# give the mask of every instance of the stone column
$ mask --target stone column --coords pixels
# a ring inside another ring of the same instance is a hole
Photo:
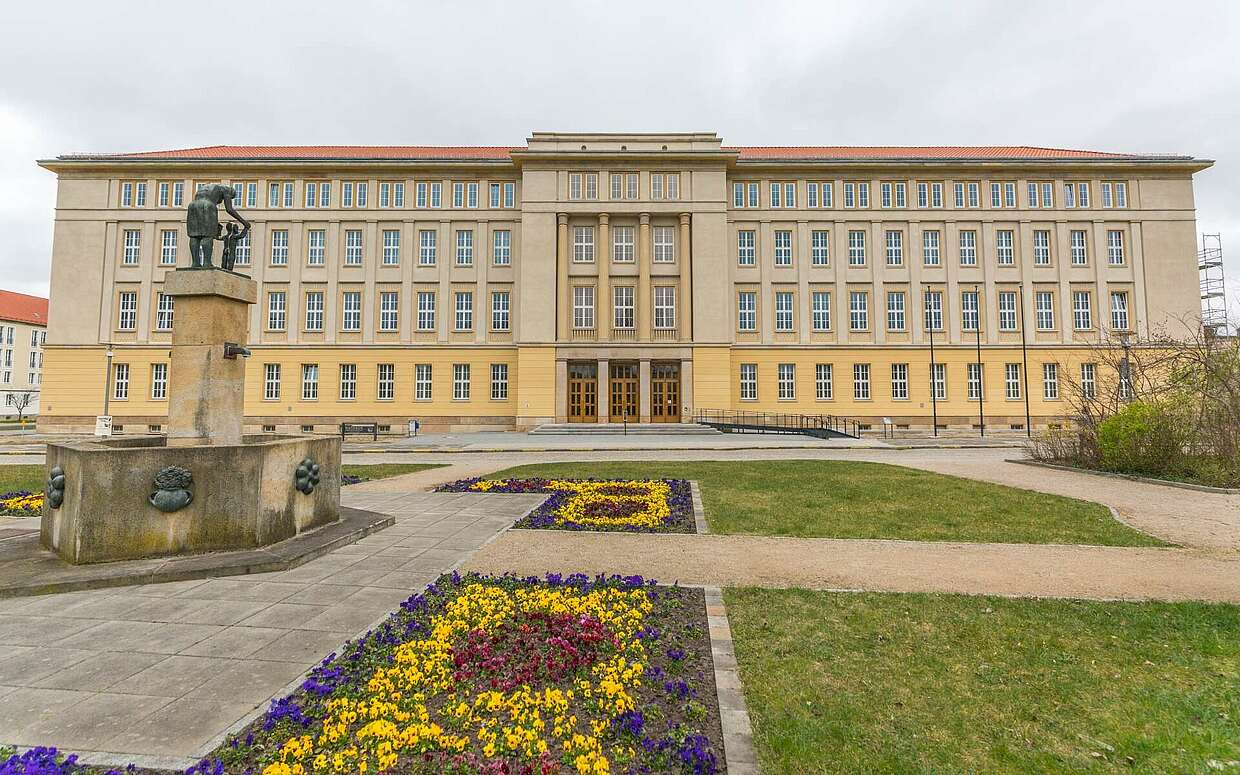
[[[610,422],[610,384],[609,359],[598,359],[597,366],[597,382],[598,422],[603,423]]]
[[[649,213],[641,213],[639,222],[638,247],[639,281],[635,296],[635,300],[639,341],[647,342],[651,341],[651,307],[652,303],[651,288],[651,226]]]
[[[244,407],[245,360],[239,356],[225,358],[225,343],[247,344],[249,307],[257,301],[257,283],[244,276],[221,270],[182,269],[165,274],[164,292],[173,297],[176,310],[171,345],[167,446],[216,445],[237,445],[241,444]]]
[[[693,391],[693,359],[681,359],[680,368],[681,393],[680,397],[681,409],[681,422],[688,422],[692,419],[690,415],[694,408]]]
[[[651,419],[651,362],[649,358],[644,358],[639,361],[639,423],[649,423]]]
[[[569,243],[568,216],[565,212],[557,215],[557,237],[556,258],[557,264],[556,313],[556,320],[557,340],[562,341],[567,341],[569,337],[569,327],[571,311],[571,305],[569,282]]]
[[[693,323],[691,276],[691,235],[690,231],[691,217],[690,213],[681,213],[679,222],[678,249],[679,254],[677,258],[680,268],[680,277],[678,321],[679,337],[680,341],[692,341]]]
[[[598,241],[596,251],[596,263],[598,270],[596,298],[596,328],[598,341],[608,341],[612,322],[612,303],[610,285],[611,246],[609,224],[609,213],[599,213]]]
[[[555,422],[560,423],[567,422],[568,416],[568,385],[567,360],[557,359],[555,369]]]

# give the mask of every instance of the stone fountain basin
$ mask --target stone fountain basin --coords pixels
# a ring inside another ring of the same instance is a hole
[[[41,520],[41,543],[69,563],[90,563],[261,547],[293,537],[299,533],[340,520],[340,478],[341,440],[338,436],[316,435],[280,436],[266,434],[243,437],[238,445],[168,446],[164,436],[137,436],[47,444],[47,471],[59,465],[65,474],[63,503],[54,510],[46,497]],[[178,466],[192,473],[188,503],[169,513],[152,504],[152,497],[165,508],[179,506],[188,496],[166,491],[156,496],[155,476],[168,466]],[[297,468],[306,457],[320,465],[320,480],[308,495],[296,486]]]

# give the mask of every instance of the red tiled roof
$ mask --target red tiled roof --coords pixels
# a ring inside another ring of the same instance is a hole
[[[25,323],[46,327],[48,319],[48,299],[0,289],[0,320]]]
[[[406,160],[429,159],[464,160],[487,159],[507,159],[511,151],[523,149],[506,147],[422,146],[242,146],[219,145],[195,148],[129,153],[101,154],[74,154],[64,158],[111,159],[201,159],[208,160],[291,159],[302,160],[325,159],[355,159],[362,160],[381,159]]]
[[[785,146],[735,147],[741,160],[776,159],[839,159],[843,160],[890,159],[1076,159],[1083,158],[1116,159],[1139,158],[1139,155],[1096,151],[1021,146]]]

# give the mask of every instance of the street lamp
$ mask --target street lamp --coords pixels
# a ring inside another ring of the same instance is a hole
[[[114,351],[110,345],[106,351],[106,360],[104,384],[104,392],[103,415],[107,416],[109,412],[110,388],[112,361],[114,355]]]

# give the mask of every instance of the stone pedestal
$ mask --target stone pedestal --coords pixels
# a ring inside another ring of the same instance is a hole
[[[165,275],[164,292],[174,298],[175,321],[171,351],[167,442],[169,447],[200,445],[240,445],[242,438],[245,362],[241,357],[225,358],[224,342],[246,345],[248,333],[248,309],[257,299],[257,284],[247,277],[219,269],[180,269]]]

